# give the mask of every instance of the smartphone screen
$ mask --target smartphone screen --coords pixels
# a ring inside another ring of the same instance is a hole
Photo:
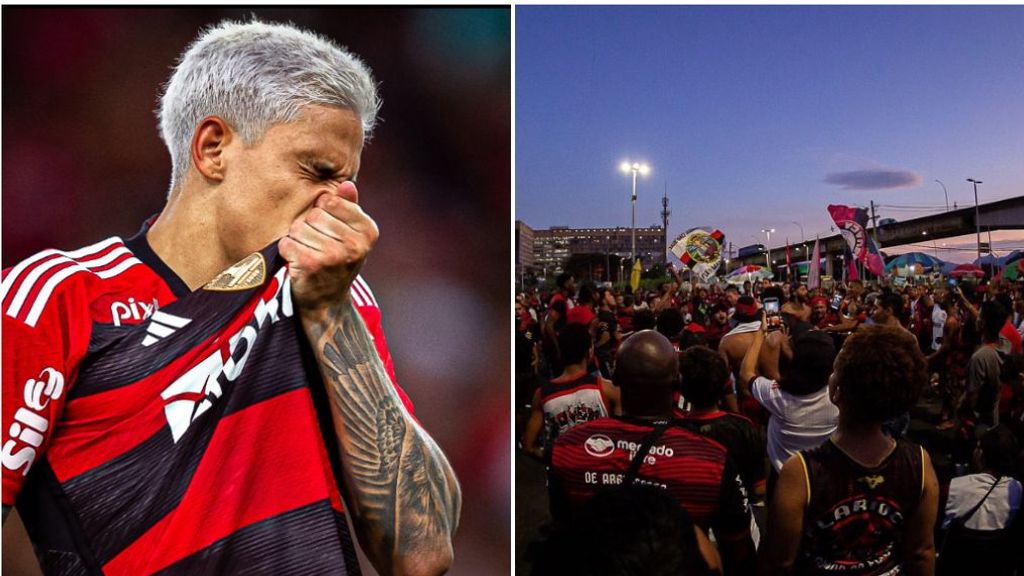
[[[842,301],[842,295],[836,294],[831,301],[831,309],[838,310]]]
[[[779,300],[776,298],[766,298],[764,301],[764,307],[766,314],[766,319],[769,331],[777,330],[781,328],[781,320],[779,304]]]

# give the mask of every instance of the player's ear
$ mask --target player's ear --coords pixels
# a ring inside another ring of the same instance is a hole
[[[226,165],[224,152],[227,145],[232,141],[233,131],[222,118],[215,116],[207,116],[201,120],[193,134],[190,149],[193,164],[204,178],[219,182],[224,179]]]

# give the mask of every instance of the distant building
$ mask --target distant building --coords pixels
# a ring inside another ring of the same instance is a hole
[[[632,229],[627,227],[605,228],[573,228],[560,226],[547,229],[533,230],[534,242],[533,246],[534,268],[541,272],[554,273],[560,272],[568,258],[574,254],[609,254],[627,258],[631,256]],[[665,263],[666,240],[664,227],[659,226],[636,229],[636,252],[646,267]]]
[[[533,229],[521,221],[517,220],[515,231],[516,236],[515,240],[516,254],[516,276],[519,277],[527,270],[535,268],[534,246],[535,238]]]

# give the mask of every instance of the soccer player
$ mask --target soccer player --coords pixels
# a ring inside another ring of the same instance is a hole
[[[459,486],[443,453],[411,416],[412,406],[396,384],[373,293],[357,273],[379,235],[374,221],[360,209],[355,184],[363,143],[374,126],[379,102],[373,78],[361,60],[327,40],[292,26],[226,22],[206,30],[184,53],[160,101],[161,134],[173,158],[167,206],[129,241],[115,237],[76,251],[44,251],[3,272],[3,513],[17,502],[44,569],[55,573],[256,572],[280,574],[359,573],[344,514],[349,512],[365,553],[381,573],[437,574],[449,567],[460,506]]]

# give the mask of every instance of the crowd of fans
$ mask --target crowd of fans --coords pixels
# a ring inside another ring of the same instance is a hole
[[[1024,520],[1021,509],[1024,468],[1024,283],[921,280],[895,286],[886,279],[814,287],[763,280],[739,285],[686,283],[673,271],[656,289],[600,286],[562,274],[552,289],[530,289],[515,296],[516,398],[524,452],[546,463],[552,523],[530,555],[535,574],[599,574],[965,574],[1024,574]]]

